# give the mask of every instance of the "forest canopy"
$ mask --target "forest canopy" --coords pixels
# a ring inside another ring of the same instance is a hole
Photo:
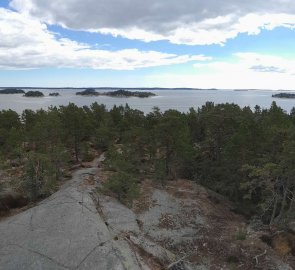
[[[191,108],[187,114],[174,110],[162,112],[157,108],[147,114],[127,106],[115,106],[108,111],[105,106],[94,103],[89,107],[79,107],[71,103],[67,106],[51,107],[47,110],[26,110],[20,115],[11,110],[1,110],[0,115],[0,150],[1,164],[10,164],[15,160],[19,160],[23,167],[22,179],[31,179],[34,172],[33,167],[42,163],[44,175],[38,180],[44,191],[50,184],[50,179],[57,181],[64,163],[72,164],[89,159],[90,148],[107,152],[107,166],[114,171],[114,176],[106,187],[118,193],[119,197],[124,200],[135,195],[142,176],[150,178],[163,185],[178,178],[184,178],[198,183],[225,196],[235,203],[236,211],[250,217],[257,215],[266,223],[280,223],[291,219],[295,212],[294,196],[295,188],[295,108],[289,114],[285,112],[273,102],[269,109],[262,109],[257,105],[253,111],[249,107],[241,108],[234,104],[214,104],[210,102],[196,110]],[[39,186],[29,183],[26,189],[32,192],[31,197],[44,196],[37,191]]]

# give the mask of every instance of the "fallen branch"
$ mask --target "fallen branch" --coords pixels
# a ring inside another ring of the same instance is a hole
[[[139,269],[143,269],[142,265],[138,257],[136,250],[134,249],[134,245],[130,240],[128,237],[124,237],[125,240],[129,243],[130,247],[133,252],[135,256],[135,258],[139,267],[141,268]]]
[[[190,254],[187,254],[178,260],[174,262],[169,265],[168,265],[167,269],[170,269],[174,266],[178,264],[184,260],[186,258],[190,256]]]
[[[135,245],[139,247],[143,250],[150,256],[152,256],[156,258],[160,263],[164,265],[167,264],[176,259],[176,255],[171,252],[160,245],[148,239],[143,236],[137,237],[133,235],[130,235],[129,240]]]
[[[253,258],[254,259],[256,260],[256,265],[260,264],[259,263],[258,258],[262,256],[266,255],[267,251],[266,249],[264,252],[258,255]]]

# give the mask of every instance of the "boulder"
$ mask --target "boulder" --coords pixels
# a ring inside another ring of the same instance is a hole
[[[65,170],[64,172],[63,170],[63,177],[66,178],[72,178],[72,174],[69,170]]]
[[[81,165],[82,168],[92,168],[93,166],[92,162],[82,162]]]
[[[71,171],[74,171],[80,169],[81,168],[81,164],[76,164],[72,166],[68,169]]]

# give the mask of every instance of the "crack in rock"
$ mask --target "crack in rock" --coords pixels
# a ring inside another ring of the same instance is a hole
[[[103,246],[107,243],[111,241],[111,239],[110,239],[106,241],[105,241],[101,243],[100,243],[93,248],[81,261],[74,269],[78,269],[89,257],[93,252],[95,252],[96,249]]]
[[[20,245],[16,244],[8,244],[11,246],[15,246],[22,249],[38,255],[44,258],[45,258],[50,261],[57,265],[66,269],[72,270],[71,268],[65,265],[46,255],[37,251],[33,250],[29,248],[26,248]]]

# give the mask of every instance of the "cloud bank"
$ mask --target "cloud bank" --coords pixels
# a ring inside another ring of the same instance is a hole
[[[235,38],[240,33],[246,33],[250,35],[257,34],[263,29],[270,30],[280,26],[294,29],[295,23],[295,2],[291,0],[252,0],[248,1],[242,0],[228,0],[224,1],[216,0],[168,0],[151,0],[147,1],[139,0],[57,0],[53,1],[43,0],[12,0],[11,7],[20,12],[37,18],[44,22],[51,24],[57,24],[67,28],[101,33],[149,42],[149,41],[166,40],[176,44],[200,45],[223,44],[229,39]]]
[[[171,74],[158,74],[152,75],[148,78],[154,83],[168,87],[171,87],[169,78],[173,77],[173,83],[174,87],[191,87],[229,89],[237,89],[241,88],[250,89],[294,89],[295,81],[295,59],[289,59],[282,57],[250,52],[236,53],[229,59],[221,61],[212,61],[204,63],[200,63],[194,64],[195,70],[194,74],[174,74],[172,77]],[[206,69],[206,72],[201,72]]]
[[[210,71],[214,73],[221,73],[225,71],[229,73],[236,74],[240,74],[240,75],[251,72],[268,73],[274,74],[275,73],[280,73],[288,75],[295,75],[295,59],[288,59],[280,56],[276,56],[257,53],[247,52],[241,53],[234,53],[231,61],[212,61],[209,63],[200,63],[194,64],[196,69],[201,69],[205,68]]]
[[[86,44],[82,44],[73,40],[62,38],[49,31],[46,25],[28,15],[8,10],[0,7],[0,69],[27,69],[47,67],[81,68],[102,69],[125,70],[131,70],[141,68],[186,63],[192,61],[202,61],[210,59],[202,55],[181,55],[171,54],[154,51],[141,51],[137,49],[125,49],[114,51],[95,49]]]

